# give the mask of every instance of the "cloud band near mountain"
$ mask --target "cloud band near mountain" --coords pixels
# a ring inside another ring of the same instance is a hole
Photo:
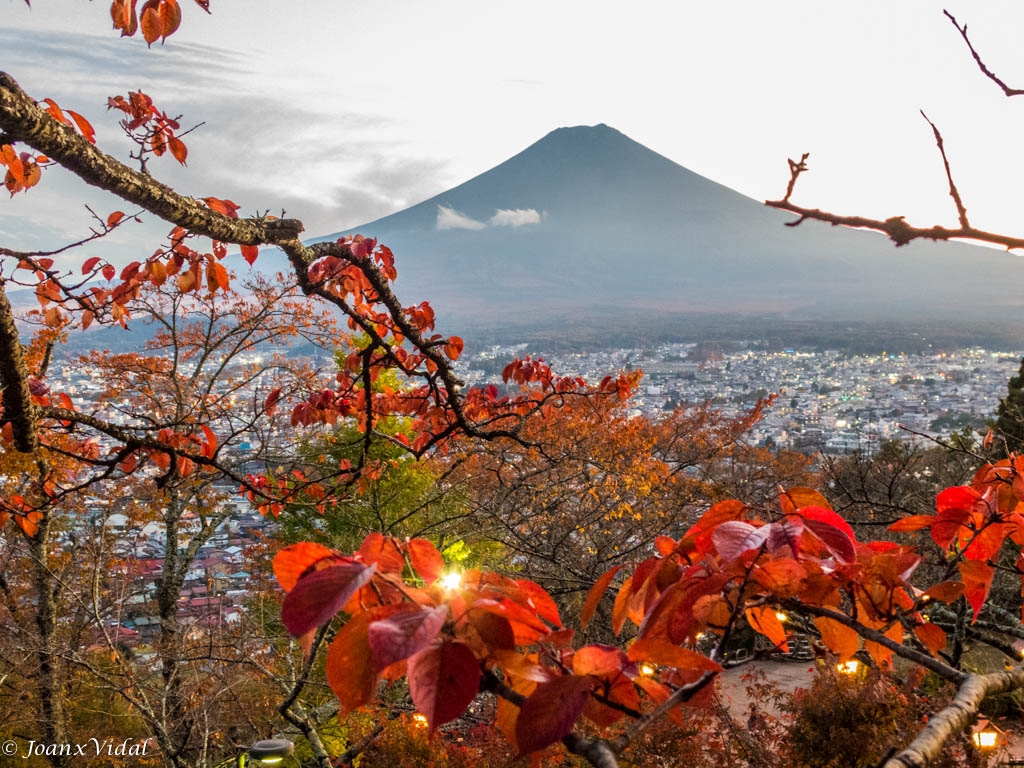
[[[535,209],[497,209],[492,217],[485,222],[475,219],[448,206],[438,205],[436,229],[441,230],[459,229],[470,230],[480,230],[489,226],[502,227],[518,227],[539,224],[542,219],[542,214]]]

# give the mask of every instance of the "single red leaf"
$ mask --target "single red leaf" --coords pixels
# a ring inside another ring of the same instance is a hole
[[[911,515],[897,521],[889,526],[888,530],[892,532],[910,532],[920,530],[930,526],[938,519],[933,515]]]
[[[343,712],[349,712],[369,702],[375,693],[377,680],[377,672],[373,661],[368,639],[368,629],[373,613],[361,612],[353,616],[338,632],[328,651],[325,669],[327,681],[337,697]]]
[[[403,555],[395,540],[375,532],[368,535],[361,544],[358,553],[363,562],[376,564],[381,572],[388,573],[401,573],[405,563]]]
[[[169,139],[168,144],[172,156],[182,165],[188,165],[186,163],[188,152],[186,145],[179,138],[172,135]]]
[[[892,669],[892,661],[893,651],[887,647],[871,641],[865,640],[864,647],[879,668],[888,669]],[[903,643],[903,628],[901,622],[897,621],[884,631],[885,636],[895,643]]]
[[[90,143],[95,144],[95,132],[92,126],[88,120],[80,114],[72,110],[67,110],[67,114],[70,115],[81,133]]]
[[[790,514],[797,513],[807,507],[830,508],[828,500],[818,492],[810,488],[804,487],[794,487],[780,491],[779,501],[781,509],[784,514]]]
[[[591,677],[563,676],[547,682],[540,683],[523,704],[516,722],[516,742],[520,755],[538,751],[557,742],[570,733],[583,711],[590,696],[594,683]]]
[[[181,19],[181,10],[176,0],[162,0],[159,9],[162,31],[162,38],[166,39],[178,29]]]
[[[984,562],[988,562],[996,557],[1006,538],[1015,527],[1011,525],[997,522],[989,522],[979,531],[971,536],[970,541],[964,553],[964,557],[970,560],[978,560]]]
[[[281,388],[276,388],[270,392],[267,397],[264,404],[264,409],[267,416],[273,416],[276,411],[277,405],[281,398]]]
[[[212,459],[216,452],[217,444],[216,436],[208,426],[204,424],[201,428],[206,439],[202,449],[203,454],[208,458]]]
[[[450,336],[444,347],[446,355],[453,361],[457,360],[461,354],[464,347],[464,343],[461,337],[455,336]]]
[[[438,579],[443,574],[444,564],[441,554],[432,543],[424,539],[415,538],[407,542],[406,547],[413,568],[428,586]]]
[[[655,536],[654,544],[656,551],[663,556],[667,556],[673,553],[677,546],[677,541],[668,536],[662,535]]]
[[[580,623],[581,628],[585,628],[591,619],[613,578],[624,565],[617,565],[610,569],[600,576],[593,586],[588,592],[581,612]]]
[[[946,633],[939,627],[931,623],[924,623],[913,628],[914,633],[917,637],[928,649],[933,656],[937,656],[945,648],[947,641]]]
[[[33,376],[29,376],[28,383],[30,394],[36,397],[42,397],[49,393],[49,388],[47,384],[41,380]]]
[[[369,581],[376,569],[375,565],[367,565],[353,561],[329,566],[301,576],[282,603],[281,616],[282,622],[291,634],[297,637],[328,622],[348,601],[355,592]]]
[[[840,515],[830,509],[812,506],[800,508],[799,516],[803,519],[805,528],[825,544],[826,548],[832,553],[839,562],[850,563],[856,559],[855,536],[851,527]]]
[[[213,293],[216,287],[226,292],[230,286],[230,277],[228,272],[223,264],[217,262],[208,265],[208,278],[210,282],[210,292]]]
[[[786,631],[776,613],[775,609],[770,606],[763,605],[753,607],[746,610],[745,614],[749,623],[754,630],[765,636],[777,647],[786,652],[788,648]]]
[[[984,562],[976,560],[964,560],[958,565],[963,579],[964,589],[964,594],[973,609],[975,621],[987,598],[994,575],[993,567]]]
[[[159,0],[149,0],[143,6],[139,18],[139,26],[148,45],[150,45],[162,36],[162,26],[158,10],[159,4]]]
[[[935,600],[946,603],[953,603],[963,595],[964,591],[964,585],[962,582],[946,581],[933,586],[925,591],[925,595]]]
[[[533,581],[518,578],[515,582],[519,592],[519,596],[513,598],[520,604],[533,611],[540,617],[556,627],[561,627],[561,622],[557,605],[547,591]]]
[[[736,520],[728,520],[717,525],[711,533],[711,541],[724,561],[733,561],[752,547],[753,535],[758,531],[757,527],[747,522]]]
[[[536,612],[523,607],[518,603],[503,597],[500,601],[488,600],[478,601],[477,605],[480,609],[497,613],[507,619],[512,629],[515,645],[530,645],[549,635],[550,631],[541,619],[537,616]]]
[[[419,651],[408,660],[408,676],[411,699],[419,711],[426,717],[431,730],[461,715],[478,693],[480,678],[480,666],[470,648],[461,642],[453,641],[442,641]]]
[[[55,120],[66,125],[71,125],[65,116],[64,117],[63,111],[55,101],[49,98],[44,98],[43,102],[47,105],[46,110],[49,115]]]
[[[613,678],[630,670],[635,677],[635,667],[631,661],[621,649],[614,646],[595,644],[579,648],[573,656],[572,670],[574,675],[579,676],[592,675],[603,678]]]
[[[936,496],[936,506],[939,513],[949,510],[971,510],[974,504],[982,498],[977,490],[968,486],[954,486],[945,489]]]
[[[370,623],[368,631],[368,638],[375,665],[378,672],[396,662],[407,658],[433,643],[438,637],[448,615],[448,609],[446,605],[433,608],[416,608],[396,613],[384,619]]]
[[[471,608],[466,614],[466,621],[490,650],[513,650],[515,646],[515,634],[511,623],[508,618],[495,612],[478,608]],[[551,636],[545,637],[545,642],[550,642]],[[572,630],[566,630],[570,635]]]
[[[859,636],[855,630],[833,619],[825,617],[814,618],[815,625],[821,634],[823,645],[839,657],[840,663],[850,660],[859,648]]]
[[[752,574],[754,580],[779,597],[787,597],[795,595],[808,575],[806,568],[793,558],[783,557],[782,558],[767,560],[761,559]]]
[[[312,542],[301,542],[286,547],[277,553],[273,561],[273,568],[274,574],[279,584],[285,592],[291,591],[298,579],[316,563],[326,558],[339,557],[337,552],[322,545]]]
[[[702,654],[685,649],[661,639],[653,638],[641,638],[631,645],[627,653],[629,660],[647,662],[654,664],[681,669],[718,672],[722,669],[720,665]]]

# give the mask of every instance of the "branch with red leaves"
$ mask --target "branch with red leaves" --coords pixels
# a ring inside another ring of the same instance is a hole
[[[180,195],[148,175],[132,169],[101,151],[68,125],[57,121],[24,92],[10,75],[0,72],[0,129],[6,134],[5,141],[24,143],[66,168],[87,183],[105,190],[193,233],[207,236],[219,241],[250,245],[272,244],[293,239],[302,231],[302,224],[295,220],[233,219],[208,207],[195,199]]]
[[[222,264],[227,243],[239,244],[248,263],[256,261],[258,245],[277,245],[286,252],[301,291],[339,309],[348,319],[349,327],[366,335],[369,343],[350,355],[333,388],[315,389],[292,405],[292,426],[332,425],[340,419],[354,419],[366,435],[367,447],[380,418],[402,416],[412,423],[412,440],[403,434],[386,436],[419,457],[458,433],[484,438],[517,437],[526,421],[569,396],[595,393],[579,378],[557,378],[541,361],[525,361],[505,376],[525,388],[519,396],[499,397],[495,388],[464,391],[451,366],[461,353],[463,340],[434,333],[434,313],[426,303],[403,307],[389,285],[397,275],[390,249],[359,237],[307,247],[297,238],[304,228],[298,220],[276,221],[266,217],[239,219],[236,203],[210,196],[199,200],[182,196],[149,175],[130,168],[94,147],[91,126],[74,112],[70,121],[54,103],[45,110],[22,91],[9,76],[0,74],[0,127],[6,142],[26,144],[50,162],[58,163],[89,183],[111,192],[174,225],[166,246],[143,262],[132,262],[119,272],[96,256],[82,264],[83,280],[52,270],[52,260],[34,257],[20,260],[17,267],[31,273],[24,284],[34,285],[48,325],[57,329],[77,324],[86,329],[93,321],[126,323],[131,305],[145,290],[158,289],[169,279],[181,294],[228,292],[231,278]],[[125,114],[125,131],[139,130],[143,148],[157,155],[167,150],[182,162],[186,153],[175,133],[178,123],[156,108],[143,93],[112,99],[110,104]],[[28,398],[20,411],[18,398],[11,396],[7,413],[16,446],[31,451],[39,442],[37,417]],[[12,349],[0,349],[0,380],[14,396],[30,379],[30,373]],[[132,438],[125,446],[172,457],[169,473],[181,462],[196,463],[188,449],[148,436]],[[276,509],[296,488],[249,478],[239,483],[251,497]],[[417,384],[410,389],[375,388],[379,373],[392,368]],[[187,243],[196,235],[213,239],[212,253],[200,253]],[[113,437],[125,432],[92,419],[87,426]],[[607,380],[595,391],[603,395],[622,392],[621,382]],[[263,409],[269,416],[278,406],[282,395],[276,390],[269,395]],[[104,233],[124,220],[124,213],[114,212],[103,225]],[[363,469],[361,461],[347,473],[349,482]],[[102,288],[94,283],[101,274],[112,287]],[[78,416],[59,419],[70,424],[85,422]]]

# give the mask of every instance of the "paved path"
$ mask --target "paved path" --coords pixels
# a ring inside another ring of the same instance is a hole
[[[747,675],[763,674],[767,680],[774,683],[782,692],[791,693],[799,688],[809,688],[814,674],[814,661],[799,662],[758,660],[724,670],[719,676],[719,692],[723,702],[729,709],[733,716],[744,722],[751,702],[746,690],[747,684],[742,678]],[[769,709],[769,713],[776,714]]]

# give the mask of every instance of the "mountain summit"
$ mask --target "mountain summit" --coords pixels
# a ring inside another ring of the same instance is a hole
[[[970,245],[916,242],[898,250],[881,235],[807,223],[795,228],[784,226],[792,217],[694,173],[603,124],[557,129],[500,165],[460,185],[405,210],[350,230],[379,239],[395,250],[399,271],[397,291],[406,303],[428,298],[441,316],[479,326],[550,326],[566,320],[652,319],[704,313],[835,321],[1016,322],[1024,306],[1024,261],[1013,255]]]

